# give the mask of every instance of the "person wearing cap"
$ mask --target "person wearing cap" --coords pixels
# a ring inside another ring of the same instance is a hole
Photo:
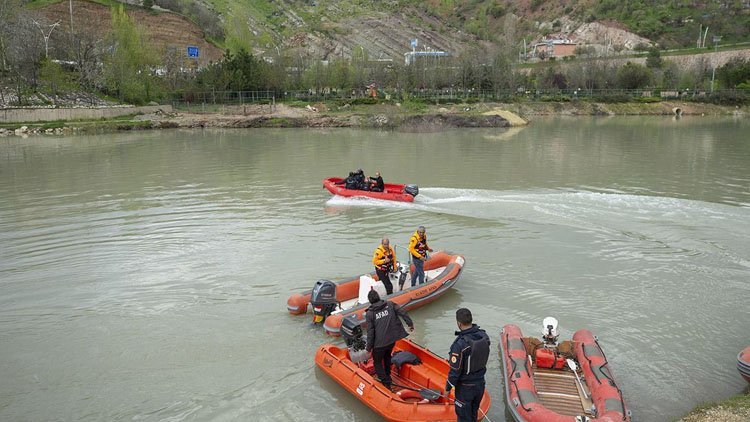
[[[470,309],[462,308],[456,311],[456,321],[459,331],[455,332],[456,338],[451,346],[448,359],[450,367],[445,388],[446,396],[451,389],[455,387],[455,410],[458,422],[472,422],[477,421],[479,406],[485,390],[485,382],[486,364],[488,360],[490,348],[490,340],[486,332],[473,323],[473,319]]]
[[[393,286],[390,280],[389,274],[395,271],[397,267],[396,255],[394,249],[390,246],[388,237],[383,237],[379,246],[374,252],[372,262],[375,266],[376,273],[378,278],[383,284],[385,286],[387,295],[393,294]]]
[[[419,226],[410,239],[409,248],[408,248],[411,255],[414,266],[414,271],[411,278],[411,287],[415,286],[415,282],[419,279],[419,284],[423,284],[425,281],[424,262],[427,258],[427,251],[431,252],[434,250],[428,246],[425,226]]]
[[[367,328],[367,336],[366,351],[371,352],[375,370],[380,382],[390,389],[392,384],[391,371],[391,355],[396,341],[409,336],[401,323],[402,318],[412,332],[414,328],[413,321],[404,310],[390,301],[382,301],[376,290],[369,290],[368,299],[370,306],[366,312],[365,317]]]

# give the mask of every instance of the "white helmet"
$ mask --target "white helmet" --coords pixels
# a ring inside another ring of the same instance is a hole
[[[558,320],[553,317],[547,317],[543,319],[542,328],[542,334],[543,338],[551,340],[556,341],[559,334],[558,331]]]

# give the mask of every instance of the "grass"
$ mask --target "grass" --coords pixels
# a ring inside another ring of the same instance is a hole
[[[703,403],[695,407],[691,412],[683,417],[686,418],[694,416],[698,416],[712,409],[720,408],[731,411],[741,411],[746,412],[750,411],[750,394],[746,393],[744,394],[737,395],[721,401]]]

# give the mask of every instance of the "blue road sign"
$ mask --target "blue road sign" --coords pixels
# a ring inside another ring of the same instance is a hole
[[[194,58],[198,58],[199,56],[199,48],[196,46],[188,46],[187,49],[187,53],[188,57]]]
[[[417,39],[412,39],[410,43],[412,47],[416,47],[417,45]]]

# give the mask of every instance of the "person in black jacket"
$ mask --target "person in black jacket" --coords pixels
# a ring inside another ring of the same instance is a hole
[[[409,327],[409,331],[413,331],[414,327],[413,322],[406,312],[390,301],[382,301],[376,290],[371,290],[368,294],[368,299],[371,304],[366,312],[367,336],[366,350],[372,352],[375,370],[381,383],[390,389],[392,383],[391,372],[391,354],[396,341],[408,336],[399,317],[403,319]]]
[[[347,189],[357,189],[358,180],[355,176],[355,172],[349,172],[349,176],[345,179],[342,179],[341,181],[333,183],[336,185],[345,185],[346,190]]]
[[[361,168],[354,172],[354,176],[356,181],[356,188],[354,189],[363,190],[369,190],[369,184],[367,183],[365,175],[362,169]]]
[[[470,310],[463,308],[456,310],[456,318],[459,331],[454,332],[457,337],[451,346],[449,358],[450,368],[446,385],[446,394],[454,387],[456,388],[455,397],[455,410],[458,422],[470,422],[477,421],[479,407],[485,388],[485,382],[486,364],[489,356],[490,340],[486,332],[474,324]]]
[[[374,192],[383,192],[384,190],[384,182],[379,171],[375,172],[375,177],[370,176],[372,177],[369,178],[370,190]]]

